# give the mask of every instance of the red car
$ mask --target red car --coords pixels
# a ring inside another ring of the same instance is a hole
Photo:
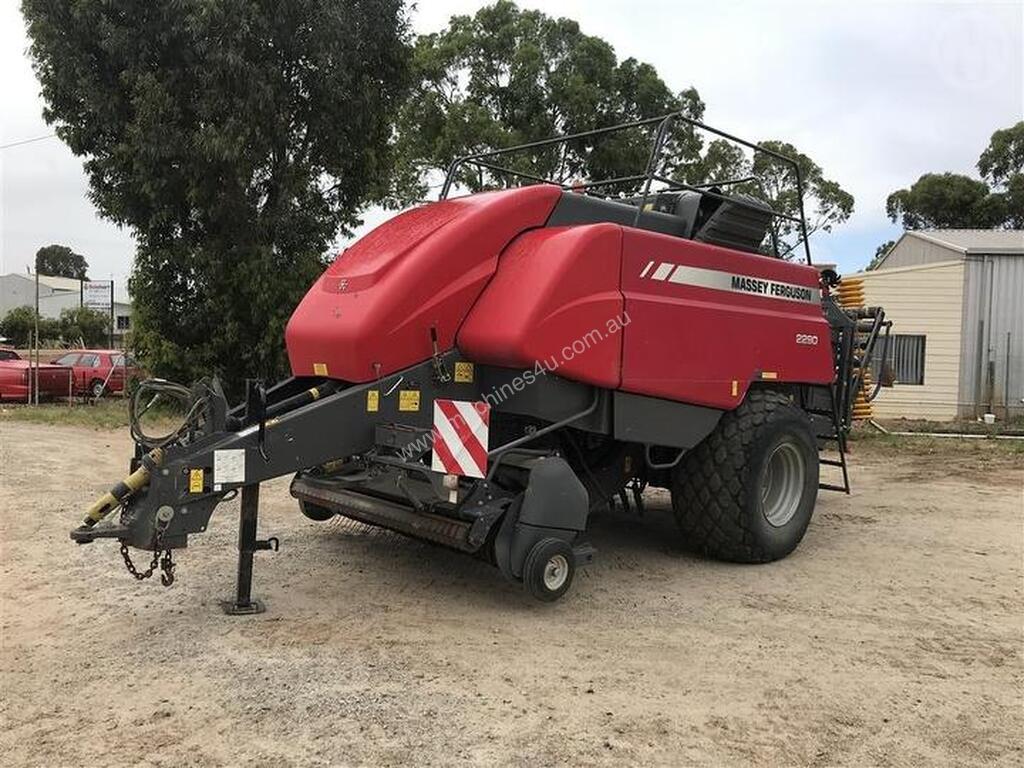
[[[135,376],[134,361],[128,356],[127,368],[124,353],[120,350],[85,349],[69,352],[52,362],[57,365],[70,367],[73,371],[75,392],[79,394],[87,394],[97,399],[105,393],[122,392],[125,386],[125,374]]]
[[[33,374],[29,361],[22,359],[12,348],[0,347],[0,400],[9,400],[25,402],[29,400]],[[39,367],[39,397],[67,397],[69,393],[69,379],[72,375],[71,369],[64,366],[41,363]]]

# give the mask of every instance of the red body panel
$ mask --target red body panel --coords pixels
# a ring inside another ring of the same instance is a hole
[[[629,323],[624,334],[622,390],[730,410],[742,401],[750,382],[764,378],[781,382],[830,383],[833,377],[831,335],[817,296],[820,280],[815,268],[644,231],[626,229],[623,238],[622,286]],[[771,295],[769,281],[806,288],[812,299],[803,301]],[[755,278],[749,292],[730,289],[732,276]],[[682,269],[679,282],[674,281],[678,267],[698,268],[685,277]],[[722,280],[718,288],[697,285],[701,280],[711,283]]]
[[[834,376],[830,330],[822,312],[818,271],[811,267],[608,223],[543,228],[561,193],[557,187],[542,185],[439,202],[410,211],[380,226],[345,252],[310,290],[291,318],[285,335],[294,375],[322,375],[361,383],[425,360],[432,354],[430,328],[436,328],[441,351],[457,346],[471,361],[505,367],[531,368],[540,363],[567,379],[678,401],[730,409],[741,403],[752,380],[829,384]]]
[[[470,313],[457,337],[460,351],[473,361],[509,367],[532,368],[538,361],[565,378],[609,388],[619,387],[621,371],[622,332],[609,332],[608,323],[622,318],[623,298],[619,288],[622,229],[612,223],[534,230],[521,236],[501,255],[498,270]]]
[[[452,348],[458,328],[496,269],[499,254],[518,233],[544,225],[561,192],[550,184],[442,201],[405,212],[369,233],[341,255],[309,291],[291,317],[285,334],[293,375],[323,375],[354,382],[366,382],[427,359],[432,351],[430,328],[435,326],[441,350]]]

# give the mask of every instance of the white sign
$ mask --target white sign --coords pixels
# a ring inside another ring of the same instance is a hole
[[[108,312],[111,310],[112,281],[85,281],[83,285],[82,298],[84,306],[92,309]]]
[[[214,482],[217,489],[223,484],[245,483],[245,449],[222,449],[214,451]]]

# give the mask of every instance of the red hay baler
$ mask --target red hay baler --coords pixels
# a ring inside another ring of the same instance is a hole
[[[646,486],[669,488],[681,533],[694,548],[719,559],[765,563],[794,550],[807,529],[820,488],[849,491],[844,451],[851,410],[877,339],[887,339],[889,326],[879,308],[843,311],[829,293],[838,277],[811,266],[803,214],[787,215],[728,188],[733,182],[687,185],[658,174],[666,137],[679,122],[712,133],[792,167],[798,196],[803,199],[798,165],[784,157],[676,114],[458,159],[450,169],[440,201],[404,212],[369,233],[337,258],[297,306],[285,332],[292,376],[270,388],[251,381],[245,402],[231,409],[215,380],[184,386],[148,381],[133,398],[136,451],[129,476],[93,505],[73,540],[118,539],[129,571],[142,579],[160,567],[165,585],[174,580],[172,550],[185,546],[189,534],[204,531],[217,504],[242,492],[238,593],[228,610],[242,614],[262,609],[250,593],[253,552],[278,545],[256,537],[259,482],[295,472],[290,491],[307,517],[323,521],[338,515],[426,540],[485,559],[542,600],[555,600],[569,589],[576,568],[595,557],[586,535],[590,512],[609,505],[640,506]],[[642,174],[587,184],[540,183],[448,199],[460,171],[471,166],[509,177],[529,176],[496,164],[502,156],[647,126],[655,130],[648,166]],[[137,426],[141,411],[163,396],[184,400],[189,415],[174,433],[154,439]],[[800,236],[806,264],[780,258],[773,222],[784,218]],[[152,552],[150,568],[140,572],[131,562],[129,546]],[[843,482],[820,483],[820,464],[834,465]],[[633,197],[606,193],[616,185],[633,187]],[[818,456],[830,444],[833,458]]]

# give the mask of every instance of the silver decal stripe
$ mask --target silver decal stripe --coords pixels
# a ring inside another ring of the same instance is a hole
[[[793,301],[808,303],[820,303],[821,299],[820,289],[757,277],[697,267],[678,265],[672,270],[674,265],[662,263],[651,278],[663,280],[667,277],[669,282],[678,284]]]
[[[652,275],[651,279],[660,281],[664,281],[669,275],[675,265],[670,263],[661,263]]]
[[[649,261],[643,271],[641,272],[640,277],[641,279],[646,277],[651,268],[654,264],[654,261]]]

